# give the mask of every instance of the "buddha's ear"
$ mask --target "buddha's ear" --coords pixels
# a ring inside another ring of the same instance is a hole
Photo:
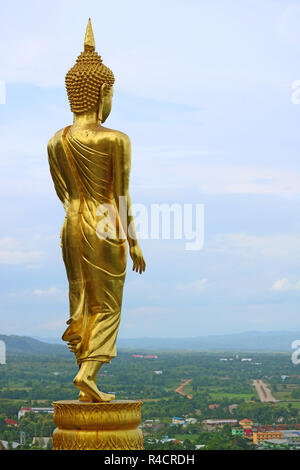
[[[100,100],[102,100],[105,96],[107,94],[108,88],[107,84],[105,83],[103,83],[100,88]]]

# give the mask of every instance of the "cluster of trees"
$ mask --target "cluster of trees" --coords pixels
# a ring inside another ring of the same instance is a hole
[[[251,441],[240,436],[232,436],[230,427],[224,426],[224,428],[219,431],[214,432],[207,435],[207,441],[204,450],[254,450],[255,448]]]
[[[189,438],[185,436],[182,440],[179,435],[177,440],[181,441],[183,444],[178,444],[171,442],[156,442],[160,439],[156,436],[156,441],[155,440],[155,436],[148,436],[145,440],[145,450],[195,450],[196,445],[203,445],[205,446],[199,450],[254,450],[255,448],[251,441],[239,436],[232,436],[231,430],[231,426],[224,426],[223,428],[212,433],[207,431],[202,431],[198,432],[196,438],[191,432],[191,437]],[[169,432],[168,438],[175,437]],[[187,427],[182,433],[187,433]],[[176,429],[177,435],[179,430]]]
[[[19,449],[28,449],[32,448],[32,442],[34,437],[51,437],[55,427],[53,420],[53,415],[40,413],[26,413],[21,419],[18,427],[8,427],[6,423],[6,415],[2,413],[0,416],[0,439],[9,443],[16,442],[20,442],[20,436],[23,431],[25,438],[25,444]],[[48,448],[51,448],[51,442],[49,442]],[[38,448],[37,446],[34,448]]]
[[[19,425],[19,431],[23,431],[25,433],[25,437],[27,442],[31,443],[34,437],[51,437],[55,428],[55,425],[53,421],[53,415],[46,413],[26,413],[21,419]]]

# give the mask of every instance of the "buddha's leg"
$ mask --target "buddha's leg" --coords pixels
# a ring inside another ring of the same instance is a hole
[[[74,385],[79,389],[82,394],[80,398],[81,401],[94,401],[96,402],[111,401],[115,399],[115,395],[105,393],[100,391],[97,386],[97,375],[99,370],[103,363],[99,361],[94,361],[88,360],[82,362],[79,371],[74,380]],[[82,400],[85,396],[88,400]]]
[[[92,402],[94,401],[92,396],[86,392],[80,391],[79,394],[78,399],[79,401],[88,402]],[[100,364],[98,370],[95,368],[95,371],[93,376],[92,379],[96,386],[97,386],[97,384],[98,372],[100,368],[102,365],[102,363],[97,361],[98,364]],[[81,366],[80,364],[79,369]]]
[[[68,279],[69,283],[69,295],[70,317],[67,323],[69,325],[63,335],[62,339],[67,342],[69,349],[78,357],[83,333],[84,316],[86,308],[85,289],[85,280],[82,271],[81,262],[80,243],[78,243],[78,228],[80,224],[78,213],[75,211],[69,211],[64,223],[61,233],[61,239],[62,253]]]

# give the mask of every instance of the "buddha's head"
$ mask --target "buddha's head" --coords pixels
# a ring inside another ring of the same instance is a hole
[[[103,64],[101,57],[95,51],[95,42],[90,18],[89,20],[85,37],[84,50],[77,59],[75,64],[68,72],[65,79],[67,92],[71,110],[75,115],[84,114],[92,111],[96,111],[100,121],[104,123],[111,112],[113,91],[114,76],[111,70]]]

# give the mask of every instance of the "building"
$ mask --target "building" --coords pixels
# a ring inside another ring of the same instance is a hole
[[[281,430],[281,432],[283,436],[283,438],[289,438],[287,439],[295,438],[299,438],[300,436],[300,430]]]
[[[158,375],[164,374],[163,373],[163,371],[161,370],[157,370],[153,372]]]
[[[220,405],[218,404],[211,404],[207,406],[209,407],[208,408],[211,410],[218,408]]]
[[[19,422],[20,420],[26,413],[31,411],[31,408],[29,407],[23,407],[19,410],[18,414],[18,418]]]
[[[254,433],[255,432],[270,432],[274,431],[273,427],[270,425],[257,425],[252,427]],[[278,430],[276,429],[275,429],[276,431]]]
[[[262,442],[263,447],[269,449],[283,450],[287,450],[289,447],[289,443],[288,439],[269,439]]]
[[[249,419],[245,418],[239,421],[239,425],[243,427],[243,429],[252,429],[253,425],[253,421]]]
[[[150,359],[158,359],[158,356],[156,355],[146,355],[143,357]]]
[[[197,419],[195,418],[190,417],[192,418],[187,418],[186,421],[187,424],[195,424],[197,423]]]
[[[52,444],[52,437],[34,437],[32,441],[32,446],[33,446],[45,449],[49,446],[48,445]]]
[[[132,357],[137,358],[143,358],[143,355],[137,354],[133,354]]]
[[[225,425],[230,425],[232,426],[237,424],[237,420],[235,419],[205,419],[207,420],[203,420],[202,423],[204,425],[209,429],[217,427],[219,428],[224,426]]]
[[[252,435],[253,442],[254,444],[258,444],[266,440],[281,439],[283,438],[283,436],[282,432],[276,431],[269,431],[267,432],[253,432],[253,437]]]
[[[144,426],[148,428],[152,428],[153,426],[153,420],[145,420],[144,425]]]
[[[38,413],[54,413],[54,409],[49,407],[50,408],[30,407],[23,407],[19,410],[18,415],[18,420],[20,420],[25,414],[29,412]]]
[[[176,439],[171,441],[173,443],[171,444],[178,445],[182,445],[183,443],[184,442]]]
[[[0,441],[3,444],[0,446],[0,450],[4,450],[8,450],[11,445],[12,450],[13,449],[17,449],[15,448],[19,447],[20,443],[18,442],[13,442],[9,443],[8,441]],[[4,449],[3,448],[4,446]]]
[[[16,421],[12,419],[6,419],[5,421],[7,426],[11,428],[12,427],[18,427],[18,425],[17,421]]]
[[[172,420],[172,424],[175,425],[181,425],[185,424],[185,419],[180,417],[173,417]]]
[[[252,428],[244,428],[244,437],[251,438],[252,436]]]
[[[235,436],[237,435],[243,437],[244,435],[244,429],[240,428],[232,428],[232,435]]]

